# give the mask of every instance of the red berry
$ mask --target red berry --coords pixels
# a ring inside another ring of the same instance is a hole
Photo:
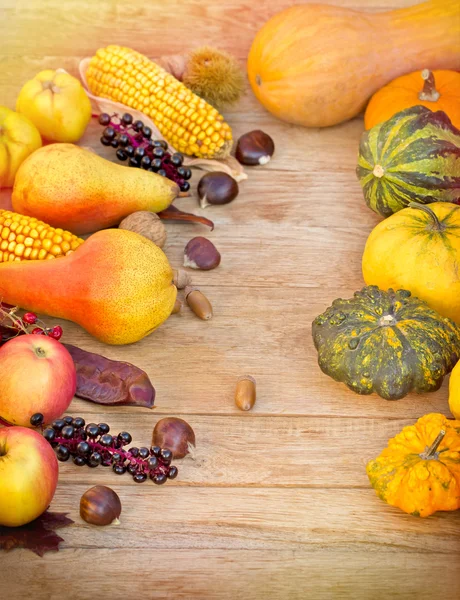
[[[40,335],[45,334],[44,330],[42,328],[38,327],[37,327],[33,329],[31,333],[33,334]]]
[[[36,323],[37,319],[37,315],[35,313],[31,312],[26,312],[22,318],[24,322],[31,325]]]
[[[62,337],[63,331],[61,326],[54,326],[51,331],[50,333],[50,337],[55,338],[53,339],[58,340]]]

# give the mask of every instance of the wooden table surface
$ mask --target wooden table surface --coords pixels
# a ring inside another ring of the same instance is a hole
[[[364,467],[401,428],[427,412],[448,413],[446,382],[439,392],[424,396],[410,396],[397,402],[355,395],[320,372],[311,338],[311,321],[337,297],[348,297],[363,285],[360,263],[366,237],[379,219],[365,206],[355,171],[358,141],[363,129],[362,117],[330,129],[308,130],[277,122],[257,103],[249,90],[238,106],[225,114],[237,137],[252,128],[261,128],[274,138],[277,152],[267,167],[250,169],[237,200],[228,206],[200,210],[195,196],[180,201],[180,207],[208,215],[217,224],[212,234],[200,225],[167,224],[168,240],[165,250],[173,266],[180,266],[184,244],[195,235],[208,235],[222,253],[222,265],[211,273],[195,272],[193,278],[213,302],[215,318],[203,323],[188,311],[170,318],[155,334],[132,346],[109,347],[97,342],[78,327],[64,321],[65,341],[112,358],[133,362],[149,374],[158,392],[156,410],[101,407],[75,399],[70,413],[131,431],[136,445],[149,444],[154,423],[163,416],[182,416],[194,427],[197,439],[197,458],[178,461],[179,478],[162,487],[135,484],[129,476],[119,477],[104,469],[79,469],[67,463],[60,465],[60,479],[52,510],[69,512],[76,524],[62,531],[62,550],[40,558],[23,549],[0,555],[0,595],[4,600],[112,597],[129,598],[284,600],[319,598],[406,598],[451,600],[460,596],[460,513],[440,513],[422,520],[382,503],[369,484]],[[110,42],[131,46],[151,57],[186,50],[207,43],[233,52],[243,64],[256,31],[271,15],[294,2],[290,0],[173,0],[144,2],[99,0],[0,0],[0,103],[13,108],[22,84],[42,69],[63,67],[76,74],[79,60]],[[110,485],[123,502],[121,525],[105,528],[90,527],[79,518],[79,498],[94,484]],[[241,413],[233,404],[235,380],[246,372],[257,378],[258,400],[253,412]],[[411,0],[335,0],[336,4],[373,11],[413,4]],[[80,143],[104,152],[98,141],[99,128],[94,122]],[[8,194],[2,193],[2,206],[8,206]],[[195,172],[193,190],[200,175]]]

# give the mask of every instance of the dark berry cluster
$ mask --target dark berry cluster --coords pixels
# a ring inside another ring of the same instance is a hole
[[[124,448],[132,442],[132,436],[127,432],[121,432],[115,436],[110,434],[110,427],[105,423],[91,423],[86,425],[84,418],[66,416],[61,419],[56,419],[51,425],[43,430],[43,437],[54,447],[58,459],[63,462],[67,461],[72,457],[74,465],[81,466],[86,465],[93,468],[100,466],[111,467],[115,473],[121,475],[127,472],[132,475],[135,482],[141,483],[149,478],[156,484],[161,485],[168,479],[174,479],[178,473],[177,467],[171,465],[172,453],[169,449],[163,449],[159,447]],[[35,427],[40,427],[43,423],[43,416],[40,412],[31,416],[30,423]]]
[[[25,334],[45,335],[58,340],[62,337],[63,331],[60,326],[55,326],[51,328],[47,328],[38,318],[36,314],[32,312],[27,312],[21,317],[16,314],[19,309],[14,306],[0,302],[0,346],[16,336]]]
[[[117,149],[116,156],[121,161],[127,161],[130,166],[146,169],[168,178],[177,183],[181,191],[186,192],[190,189],[189,180],[191,176],[191,170],[183,165],[184,158],[181,153],[169,153],[167,143],[163,140],[151,140],[152,133],[151,129],[139,120],[134,121],[132,115],[126,113],[120,118],[118,114],[109,115],[103,112],[99,117],[99,123],[105,127],[100,141],[103,145],[112,147]]]

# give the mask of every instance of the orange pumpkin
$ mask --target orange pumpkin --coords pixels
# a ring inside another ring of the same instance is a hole
[[[447,114],[454,126],[460,129],[460,73],[455,71],[443,70],[430,71],[428,68],[397,78],[374,94],[369,103],[365,113],[365,128],[369,129],[380,123],[389,119],[397,113],[403,110],[420,104],[434,112],[440,110]]]
[[[392,11],[374,14],[323,4],[308,4],[293,6],[277,14],[264,25],[256,36],[248,56],[248,75],[254,94],[267,110],[284,121],[310,127],[323,127],[333,125],[356,116],[375,92],[394,78],[423,66],[432,69],[456,69],[460,63],[460,12],[458,0],[431,0],[418,5]]]

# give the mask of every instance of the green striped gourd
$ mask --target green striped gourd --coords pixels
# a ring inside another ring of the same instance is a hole
[[[408,206],[411,201],[426,204],[439,201],[452,202],[460,202],[460,131],[454,127],[446,114],[442,111],[432,112],[423,106],[416,106],[397,113],[387,121],[377,125],[363,134],[360,143],[357,175],[363,188],[364,195],[367,205],[376,212],[386,217]]]

